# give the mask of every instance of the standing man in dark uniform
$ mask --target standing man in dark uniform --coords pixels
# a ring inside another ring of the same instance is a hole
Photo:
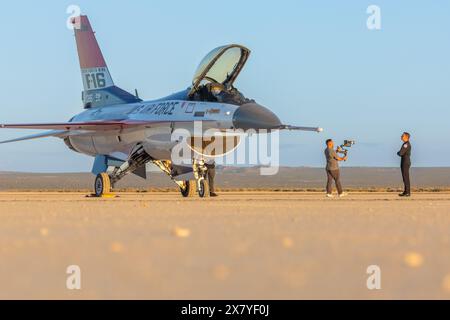
[[[216,173],[215,168],[215,162],[213,161],[205,163],[205,164],[208,170],[207,171],[207,176],[209,184],[210,190],[210,195],[211,197],[215,197],[219,196],[215,193],[215,177]]]
[[[401,158],[401,169],[404,185],[404,192],[398,196],[402,197],[411,197],[410,174],[409,172],[411,167],[411,150],[410,135],[408,132],[404,132],[401,137],[403,144],[401,150],[397,153]]]

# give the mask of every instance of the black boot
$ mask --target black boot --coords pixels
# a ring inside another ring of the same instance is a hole
[[[408,197],[412,196],[408,193],[404,193],[406,192],[403,193],[398,195],[401,197]]]

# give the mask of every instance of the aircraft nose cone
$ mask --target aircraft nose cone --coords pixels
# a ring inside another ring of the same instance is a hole
[[[282,125],[278,117],[272,112],[266,108],[256,103],[248,103],[239,107],[235,112],[233,118],[233,124],[236,129],[242,129],[244,130],[253,129],[257,130],[262,129],[274,129],[278,128]]]

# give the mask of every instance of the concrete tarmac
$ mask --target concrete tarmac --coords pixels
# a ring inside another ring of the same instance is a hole
[[[327,199],[320,193],[282,193],[270,192],[224,193],[213,199],[184,199],[177,193],[123,193],[112,199],[87,198],[84,193],[21,193],[1,192],[0,197],[0,299],[291,299],[436,299],[450,299],[450,193],[423,193],[414,195],[411,199],[400,199],[395,193],[355,193],[343,199]],[[78,265],[81,271],[81,290],[67,290],[67,266]],[[367,268],[373,265],[379,266],[381,273],[381,290],[368,290],[367,285]]]

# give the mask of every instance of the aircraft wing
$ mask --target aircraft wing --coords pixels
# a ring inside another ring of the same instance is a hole
[[[0,141],[0,144],[10,143],[15,142],[29,140],[41,138],[50,137],[57,137],[61,138],[65,137],[68,133],[68,131],[60,130],[54,130],[50,131],[47,131],[42,133],[31,135],[26,136],[14,139],[2,141]]]
[[[11,129],[24,129],[47,130],[62,130],[71,131],[75,130],[98,131],[102,131],[124,129],[150,126],[158,124],[162,124],[171,123],[171,121],[161,121],[127,120],[109,120],[105,121],[97,121],[77,122],[55,123],[45,123],[23,124],[0,124],[0,128]],[[204,122],[213,120],[200,120]]]
[[[76,130],[100,131],[111,130],[129,128],[133,127],[151,125],[160,123],[164,123],[167,121],[148,121],[126,120],[121,120],[113,121],[107,120],[109,121],[97,121],[77,122],[55,123],[45,123],[23,124],[0,124],[0,128],[15,129],[59,130],[69,130],[67,131]]]
[[[323,128],[317,127],[307,127],[295,126],[287,125],[283,125],[278,128],[280,130],[299,131],[308,131],[319,132],[317,133],[323,132]]]
[[[164,121],[155,121],[151,122],[147,121],[123,120],[119,120],[117,121],[100,121],[78,122],[56,123],[44,123],[22,124],[0,124],[0,128],[9,129],[22,129],[45,130],[52,130],[45,132],[4,141],[0,141],[0,144],[43,138],[52,137],[64,138],[68,136],[75,135],[86,134],[90,132],[94,132],[112,130],[118,130],[128,128],[165,123]]]
[[[111,130],[116,130],[129,129],[143,127],[149,127],[153,125],[160,124],[170,123],[170,121],[150,121],[128,120],[110,120],[106,121],[71,122],[61,123],[43,123],[21,124],[0,124],[0,129],[21,129],[44,130],[52,130],[37,134],[0,142],[0,144],[35,139],[49,137],[55,137],[64,138],[68,136],[87,134],[94,132],[101,132]],[[201,120],[205,122],[210,120]]]

